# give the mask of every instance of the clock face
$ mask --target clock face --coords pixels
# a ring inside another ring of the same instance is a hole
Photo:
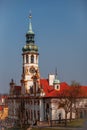
[[[35,68],[33,66],[29,69],[30,73],[35,73]]]

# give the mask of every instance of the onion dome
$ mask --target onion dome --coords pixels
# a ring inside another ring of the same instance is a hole
[[[28,44],[27,44],[23,47],[22,51],[24,52],[28,52],[26,51],[31,52],[36,52],[37,53],[38,52],[38,48],[37,45],[36,45],[32,43]]]
[[[55,78],[53,84],[59,84],[60,82],[60,80],[56,79]]]

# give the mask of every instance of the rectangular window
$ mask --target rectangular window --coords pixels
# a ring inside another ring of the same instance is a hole
[[[26,55],[26,63],[29,63],[28,59],[28,55]]]

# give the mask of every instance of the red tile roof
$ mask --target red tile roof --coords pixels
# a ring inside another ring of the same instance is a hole
[[[60,96],[61,94],[64,90],[69,88],[68,84],[64,82],[60,83],[60,90],[59,91],[54,89],[54,86],[49,86],[49,84],[48,79],[41,79],[40,82],[41,86],[44,91],[46,95],[44,96],[49,97]]]
[[[87,86],[81,86],[81,92],[82,92],[80,96],[81,97],[87,97]]]
[[[58,97],[62,96],[60,97],[65,96],[70,96],[69,92],[68,94],[69,90],[72,88],[65,82],[61,82],[60,85],[60,90],[57,90],[53,87],[55,86],[49,86],[49,82],[48,79],[40,79],[40,83],[41,87],[45,93],[45,97]],[[77,96],[80,97],[87,97],[87,86],[81,86],[80,89],[81,87],[80,91],[81,91],[79,95]],[[68,92],[66,92],[67,90]]]
[[[21,86],[15,86],[16,91],[17,90],[21,90]]]
[[[0,111],[4,110],[3,109],[2,105],[1,107],[0,105]]]

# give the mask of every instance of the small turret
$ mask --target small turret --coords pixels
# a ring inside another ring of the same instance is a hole
[[[13,95],[14,91],[15,84],[13,79],[11,79],[10,86],[10,94]]]
[[[53,82],[53,85],[56,90],[60,90],[60,80],[58,80],[57,69],[55,71],[55,78]]]

